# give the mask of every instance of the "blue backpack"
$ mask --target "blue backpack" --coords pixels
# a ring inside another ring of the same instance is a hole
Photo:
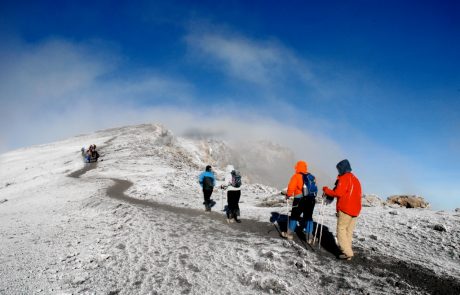
[[[308,173],[306,174],[302,174],[304,184],[303,185],[302,193],[303,197],[306,197],[315,198],[317,194],[318,190],[316,183],[315,177],[312,174]]]

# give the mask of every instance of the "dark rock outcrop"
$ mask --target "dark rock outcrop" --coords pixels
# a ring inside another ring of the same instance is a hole
[[[447,231],[446,227],[442,224],[435,224],[433,227],[433,229],[441,232],[445,232]]]

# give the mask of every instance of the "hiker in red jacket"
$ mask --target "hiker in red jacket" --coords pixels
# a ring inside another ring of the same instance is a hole
[[[332,190],[325,186],[323,190],[326,196],[337,198],[337,204],[336,206],[338,219],[337,222],[337,237],[340,249],[342,250],[343,254],[339,255],[339,259],[351,260],[353,256],[352,245],[353,232],[356,224],[357,217],[359,216],[361,209],[361,200],[362,196],[361,185],[357,177],[351,172],[352,170],[349,161],[345,159],[337,164],[338,176],[335,188]]]

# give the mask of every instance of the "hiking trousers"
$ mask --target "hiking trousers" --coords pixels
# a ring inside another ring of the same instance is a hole
[[[239,200],[241,195],[241,191],[239,190],[228,190],[227,192],[228,212],[228,217],[236,219],[239,214]]]
[[[302,214],[305,221],[313,221],[312,217],[316,201],[314,197],[303,197],[299,198],[294,198],[291,215],[291,219],[299,221]]]
[[[337,229],[337,237],[340,249],[343,253],[349,257],[353,257],[352,244],[353,232],[356,224],[357,218],[349,215],[341,211],[338,212]]]
[[[211,196],[213,192],[213,190],[204,190],[203,188],[204,201],[206,209],[207,208],[209,208],[210,200]]]

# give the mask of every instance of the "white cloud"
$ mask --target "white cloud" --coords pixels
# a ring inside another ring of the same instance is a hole
[[[80,92],[98,77],[112,70],[111,64],[102,59],[101,55],[93,55],[98,52],[93,52],[83,45],[75,44],[60,40],[51,40],[35,46],[20,44],[14,47],[14,52],[10,52],[1,56],[2,67],[0,71],[0,77],[1,97],[2,101],[8,104],[20,101],[38,105],[49,103],[58,103],[70,99],[69,94]]]
[[[234,85],[243,82],[256,88],[260,96],[271,103],[278,103],[286,100],[331,103],[339,109],[344,106],[348,106],[353,103],[372,100],[369,96],[362,97],[361,92],[369,93],[375,85],[359,72],[348,69],[343,69],[339,64],[330,62],[309,60],[300,53],[288,48],[275,39],[251,39],[229,29],[207,23],[193,23],[189,28],[189,32],[185,39],[189,51],[190,57],[193,61],[212,69],[222,74]]]
[[[324,166],[334,166],[328,159],[338,158],[330,156],[340,152],[340,148],[332,140],[306,132],[300,129],[263,116],[260,110],[250,109],[231,104],[222,104],[208,105],[204,110],[198,105],[202,97],[195,95],[195,87],[186,81],[161,75],[154,71],[143,72],[139,74],[128,75],[126,79],[118,78],[109,78],[113,72],[118,70],[116,61],[122,60],[111,52],[100,51],[96,48],[59,40],[51,40],[35,46],[20,44],[0,72],[1,79],[0,100],[5,103],[0,130],[9,148],[39,143],[43,143],[77,134],[110,127],[149,122],[162,123],[181,135],[191,128],[208,130],[234,142],[245,142],[248,138],[256,140],[269,140],[291,148],[300,157],[304,157],[317,172]],[[283,111],[288,115],[296,110],[285,106]],[[268,50],[262,55],[268,60],[272,58]],[[307,155],[318,154],[320,150],[322,156],[313,158]]]
[[[270,87],[275,84],[285,83],[292,79],[304,83],[308,83],[312,76],[311,72],[306,62],[302,60],[289,50],[276,41],[254,41],[238,35],[227,30],[215,32],[217,31],[202,30],[194,27],[186,38],[186,41],[190,49],[203,61],[216,61],[215,67],[223,70],[223,72],[232,78],[247,81],[265,87]]]
[[[103,85],[102,94],[112,93],[111,98],[115,100],[127,100],[132,102],[141,101],[159,102],[165,101],[185,104],[193,98],[193,94],[195,90],[193,86],[187,82],[162,76],[154,73],[150,73],[130,80],[112,80]]]
[[[325,121],[320,121],[297,110],[284,101],[274,104],[249,108],[230,103],[225,105],[218,103],[203,108],[201,95],[196,93],[196,86],[185,80],[163,75],[158,71],[150,70],[141,74],[130,73],[122,77],[114,74],[120,72],[122,58],[112,48],[73,43],[61,40],[52,40],[36,45],[19,44],[0,50],[0,101],[2,105],[0,117],[0,148],[4,150],[32,144],[49,142],[58,139],[106,128],[147,122],[162,123],[180,135],[193,127],[212,134],[222,134],[222,137],[237,142],[260,139],[272,141],[292,149],[298,159],[305,159],[322,184],[332,185],[336,175],[335,164],[347,156],[365,184],[365,192],[387,191],[388,181],[395,187],[410,184],[412,178],[408,171],[399,180],[396,173],[387,181],[392,170],[401,171],[407,163],[402,156],[395,157],[392,153],[354,135],[350,140],[356,139],[355,145],[360,145],[360,151],[349,150],[350,144],[342,144],[322,132]],[[279,77],[291,77],[299,68],[292,70],[290,66],[302,63],[289,51],[274,43],[255,42],[241,37],[230,37],[226,39],[215,35],[204,36],[190,35],[189,42],[197,42],[212,55],[222,61],[231,75],[259,85],[271,83]],[[299,115],[307,119],[309,129],[304,129],[305,125],[294,127]],[[382,169],[378,165],[379,161],[394,164]],[[263,114],[273,112],[275,105],[278,116],[268,117]],[[278,171],[273,172],[290,175],[291,171]],[[305,81],[311,78],[305,68]],[[211,41],[216,41],[214,48]]]
[[[124,78],[114,74],[115,78],[109,78],[118,68],[121,59],[110,46],[73,43],[55,38],[35,45],[21,43],[11,44],[0,49],[0,101],[2,106],[0,110],[0,130],[2,141],[2,149],[43,142],[71,134],[71,130],[80,132],[85,128],[92,130],[105,122],[115,123],[117,116],[112,113],[110,118],[104,115],[114,106],[121,111],[128,107],[133,109],[142,107],[147,101],[153,103],[157,102],[178,103],[184,105],[190,100],[194,90],[189,83],[150,72]]]

